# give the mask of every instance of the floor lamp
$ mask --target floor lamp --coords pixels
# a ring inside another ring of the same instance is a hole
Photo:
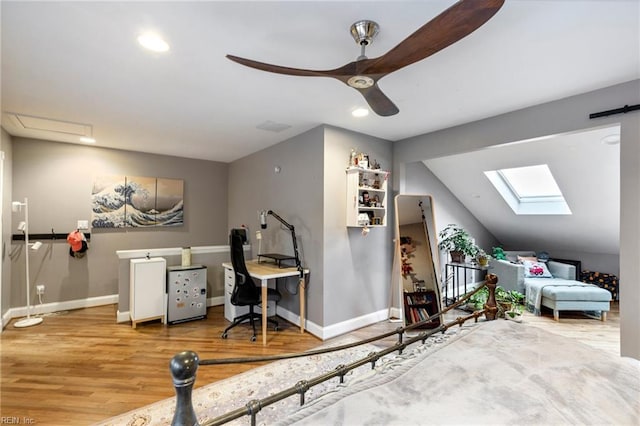
[[[24,222],[20,222],[18,229],[23,231],[25,238],[25,257],[26,273],[25,277],[26,285],[27,309],[27,317],[14,323],[14,327],[21,328],[27,327],[39,324],[44,320],[40,317],[31,317],[30,287],[29,268],[29,251],[30,247],[29,240],[28,215],[28,201],[26,197],[23,203],[15,200],[12,204],[12,211],[17,212],[21,210],[23,206],[25,215]],[[31,249],[37,250],[42,243],[36,242]]]

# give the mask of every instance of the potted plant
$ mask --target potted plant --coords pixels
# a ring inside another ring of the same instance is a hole
[[[522,321],[523,308],[523,304],[525,297],[522,293],[514,290],[506,292],[506,298],[510,300],[511,305],[510,309],[504,312],[505,319],[520,322]]]
[[[514,290],[508,291],[498,285],[495,290],[495,297],[498,310],[498,317],[502,317],[519,322],[521,321],[523,309],[523,303],[525,296],[521,293]],[[471,311],[482,309],[487,301],[489,293],[486,286],[469,298],[466,308]]]
[[[438,246],[440,250],[448,250],[451,256],[452,262],[464,263],[465,256],[475,257],[478,251],[478,249],[469,233],[463,228],[455,224],[450,224],[440,231],[438,235],[440,240]]]

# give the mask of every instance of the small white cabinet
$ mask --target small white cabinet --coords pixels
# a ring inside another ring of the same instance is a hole
[[[132,327],[136,328],[137,323],[157,319],[161,319],[163,323],[166,323],[166,262],[164,258],[144,258],[140,259],[131,259],[130,264],[130,316],[132,323]]]
[[[364,226],[375,227],[386,226],[387,218],[387,183],[389,172],[377,169],[366,169],[355,167],[351,167],[346,170],[347,178],[347,191],[346,222],[348,227],[360,227]]]

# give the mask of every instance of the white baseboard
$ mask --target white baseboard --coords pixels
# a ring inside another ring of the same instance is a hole
[[[305,323],[305,330],[323,340],[338,336],[389,318],[389,309],[385,309],[373,313],[354,318],[326,327],[322,327],[307,319]],[[69,301],[43,304],[32,307],[32,315],[36,315],[104,305],[118,303],[118,294]],[[27,307],[10,308],[2,318],[2,329],[8,324],[12,318],[27,316]],[[277,315],[294,324],[300,324],[300,315],[278,306]],[[118,311],[116,313],[116,323],[122,323],[130,321],[129,311]],[[207,298],[207,307],[224,304],[224,296]],[[401,319],[402,312],[399,308],[391,308],[391,315]]]
[[[49,303],[32,306],[31,311],[31,315],[34,316],[62,311],[99,306],[117,303],[118,301],[118,294],[110,295],[60,302]],[[28,310],[26,306],[9,309],[2,319],[2,326],[3,328],[14,318],[26,316]]]
[[[372,324],[382,321],[387,320],[389,316],[389,311],[386,307],[385,309],[348,320],[322,328],[320,334],[317,334],[312,331],[310,326],[309,331],[324,340],[341,335]]]

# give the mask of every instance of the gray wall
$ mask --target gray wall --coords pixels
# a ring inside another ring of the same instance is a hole
[[[4,152],[3,178],[3,193],[1,217],[2,221],[2,273],[0,289],[2,293],[1,298],[0,317],[3,317],[7,313],[11,306],[11,293],[12,295],[11,276],[12,269],[9,254],[11,246],[11,233],[13,232],[11,216],[11,206],[12,196],[11,192],[12,180],[12,140],[10,136],[4,129],[0,128],[0,151]]]
[[[621,123],[621,190],[620,275],[621,355],[640,359],[640,315],[637,308],[640,304],[640,285],[637,279],[640,272],[640,191],[640,113],[631,113],[592,120],[588,118],[590,113],[612,109],[637,102],[640,91],[640,79],[630,82],[536,106],[444,130],[407,139],[394,144],[394,173],[400,177],[394,184],[401,190],[410,184],[407,179],[407,164],[426,159],[472,151],[499,144],[613,124]]]
[[[392,142],[362,134],[327,126],[325,130],[324,153],[324,254],[324,326],[334,324],[389,308],[393,251],[393,197],[391,193],[393,174],[389,177],[387,200],[387,227],[372,228],[366,237],[361,234],[361,228],[346,227],[346,172],[351,148],[368,154],[370,160],[378,160],[382,170],[391,170],[392,160]]]
[[[29,139],[15,138],[13,145],[13,200],[29,198],[30,233],[67,233],[76,228],[78,219],[91,220],[91,192],[94,175],[125,175],[184,179],[185,225],[180,227],[106,230],[93,229],[87,255],[80,260],[69,256],[66,240],[59,241],[44,240],[41,249],[30,256],[32,288],[37,284],[46,284],[45,303],[75,300],[118,293],[118,262],[116,250],[227,244],[227,165],[223,163],[133,152]],[[2,283],[11,283],[11,306],[24,306],[24,264],[22,243],[10,245],[13,254],[12,279]],[[24,213],[13,213],[10,229],[15,230]]]
[[[310,268],[310,275],[307,287],[307,318],[321,325],[323,300],[322,289],[322,266],[323,180],[323,127],[318,127],[293,138],[238,160],[229,165],[229,210],[228,228],[248,226],[253,258],[257,256],[259,247],[254,233],[260,229],[258,210],[272,210],[295,228],[300,255],[304,265]],[[293,254],[291,233],[273,217],[269,216],[266,229],[262,230],[262,252],[277,252],[285,254]],[[295,289],[296,279],[288,279],[285,287],[279,287],[284,297],[278,304],[292,312],[299,312],[298,296],[288,293],[285,288]],[[275,166],[280,167],[280,173],[275,172]]]
[[[303,134],[232,163],[229,170],[229,226],[248,225],[252,243],[253,255],[258,254],[258,244],[255,239],[255,232],[259,227],[258,210],[272,209],[295,227],[302,258],[311,273],[307,291],[307,319],[320,326],[324,327],[387,308],[390,282],[391,252],[391,227],[375,229],[365,238],[361,236],[359,228],[350,229],[346,227],[346,169],[351,148],[368,153],[371,159],[377,159],[387,170],[391,165],[391,142],[327,126],[320,126]],[[268,229],[262,231],[262,251],[291,252],[290,236],[273,217],[268,219]],[[278,304],[293,312],[299,312],[297,296],[284,293],[284,300]],[[274,166],[282,167],[280,173],[274,173]]]

